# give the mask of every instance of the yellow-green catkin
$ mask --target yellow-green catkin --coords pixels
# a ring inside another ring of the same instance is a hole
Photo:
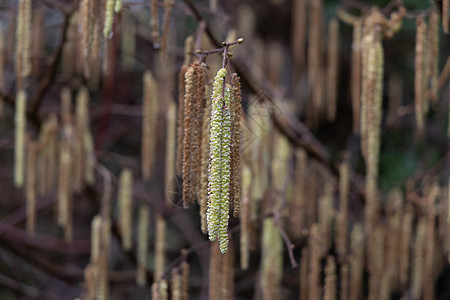
[[[22,187],[24,183],[25,161],[25,142],[26,120],[25,116],[26,112],[26,108],[27,96],[25,91],[22,90],[17,93],[16,99],[15,114],[15,129],[14,162],[14,182],[16,187]]]
[[[212,242],[216,239],[221,231],[221,211],[222,207],[228,207],[228,205],[222,205],[222,183],[225,183],[222,167],[224,165],[222,159],[224,157],[222,154],[222,139],[224,112],[229,110],[227,109],[223,109],[225,100],[222,94],[226,71],[224,68],[219,70],[215,78],[214,82],[212,98],[212,104],[210,124],[210,152],[209,175],[208,198],[207,219],[209,238]],[[228,194],[224,196],[228,199]]]
[[[114,19],[114,12],[115,2],[121,0],[108,0],[106,1],[105,10],[104,25],[103,32],[104,38],[109,39],[111,35]]]
[[[281,299],[281,295],[280,293],[283,259],[282,250],[283,250],[281,234],[280,233],[272,218],[267,218],[263,221],[262,238],[261,279],[262,295],[262,299],[270,299],[272,300]]]
[[[132,245],[132,213],[133,197],[132,193],[133,189],[133,180],[132,173],[131,169],[126,168],[121,171],[119,182],[118,199],[118,219],[119,229],[121,234],[122,240],[122,245],[123,249],[127,251],[131,249]]]
[[[134,68],[135,64],[136,42],[136,25],[130,13],[127,12],[123,14],[122,20],[121,41],[122,58],[121,56],[122,67],[126,70],[131,72]]]
[[[154,281],[160,281],[165,267],[166,261],[165,257],[166,239],[166,222],[160,212],[157,212],[155,219],[155,255],[154,260],[155,258],[154,266],[155,264],[154,277]]]
[[[147,282],[147,271],[148,249],[148,239],[149,217],[149,209],[148,205],[142,205],[139,209],[138,229],[137,248],[137,258],[138,264],[137,262],[136,284],[141,287],[145,286]]]
[[[338,79],[339,65],[339,21],[335,18],[330,20],[328,32],[328,57],[327,80],[327,121],[332,122],[336,119],[338,91],[337,89],[339,81]]]
[[[141,169],[144,180],[149,180],[153,171],[156,142],[156,130],[158,111],[158,90],[156,81],[150,71],[146,71],[144,74],[143,109],[142,139],[141,158]]]
[[[26,168],[27,172],[26,177],[26,207],[27,215],[26,222],[27,232],[32,235],[33,235],[35,231],[36,215],[36,167],[38,148],[39,144],[35,142],[29,141],[27,149],[27,161]]]
[[[119,13],[121,10],[123,5],[123,1],[121,0],[115,0],[114,12],[117,13]]]
[[[240,222],[241,226],[240,235],[240,265],[242,270],[247,270],[249,265],[249,254],[250,232],[250,204],[252,175],[249,165],[244,165],[242,172],[242,200],[240,216]]]
[[[416,36],[415,59],[415,79],[414,83],[415,91],[415,113],[416,133],[418,138],[421,139],[423,136],[425,128],[425,116],[427,111],[428,103],[427,99],[426,68],[427,64],[426,60],[427,54],[427,23],[423,17],[416,18]]]
[[[175,146],[176,138],[176,123],[177,119],[176,114],[176,105],[174,101],[170,101],[167,112],[166,119],[166,137],[167,135],[166,144],[165,172],[165,182],[166,196],[168,200],[174,197],[172,195],[177,187],[174,185],[175,171],[175,156],[176,144]]]
[[[323,299],[326,300],[333,300],[337,299],[337,285],[336,264],[333,256],[328,256],[327,261],[325,268],[325,279],[324,292]]]

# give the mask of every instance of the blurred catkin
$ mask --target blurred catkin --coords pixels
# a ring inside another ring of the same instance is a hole
[[[233,204],[233,213],[234,217],[238,217],[240,212],[241,186],[241,124],[240,126],[242,111],[241,100],[242,102],[240,79],[236,73],[232,73],[232,91],[230,108],[231,120],[231,157],[230,162],[231,166],[230,175],[231,180],[230,189],[230,200]]]
[[[164,269],[166,265],[166,253],[165,255],[166,247],[166,237],[167,239],[166,230],[166,222],[163,216],[160,212],[157,212],[155,218],[155,234],[154,263],[155,268],[154,271],[154,282],[161,280]]]
[[[25,116],[26,114],[26,109],[27,95],[24,90],[20,90],[17,94],[16,99],[15,122],[15,129],[14,152],[14,182],[16,187],[22,187],[24,183],[25,161],[25,142],[26,120]]]
[[[33,235],[35,231],[36,215],[36,167],[38,148],[39,144],[32,141],[28,141],[27,145],[27,159],[26,168],[27,172],[26,177],[26,212],[27,217],[26,222],[27,232],[32,235]]]
[[[352,114],[353,112],[353,133],[360,133],[361,105],[361,88],[362,56],[361,51],[362,45],[362,29],[363,25],[361,20],[357,20],[353,25],[352,57],[351,76]]]
[[[136,284],[141,287],[145,286],[147,282],[147,271],[148,249],[149,215],[149,205],[141,205],[139,209],[138,223],[137,252],[137,263]]]
[[[426,68],[427,64],[426,60],[427,54],[427,24],[422,16],[416,19],[416,37],[415,60],[415,79],[414,83],[415,91],[415,100],[414,104],[415,110],[416,134],[419,139],[423,138],[425,127],[425,116],[427,111],[428,103],[427,99]]]
[[[249,265],[249,261],[250,225],[250,191],[251,193],[252,176],[250,168],[246,163],[242,170],[242,200],[240,216],[240,222],[241,226],[240,235],[240,265],[242,270],[247,270]]]
[[[118,195],[118,220],[119,228],[122,239],[122,245],[123,249],[127,251],[131,249],[132,245],[132,229],[133,195],[133,178],[131,169],[125,167],[121,172],[119,180]]]
[[[283,248],[281,235],[272,218],[267,218],[263,220],[262,238],[261,277],[262,299],[272,300],[281,299],[281,281],[283,261],[283,257],[282,252]]]
[[[351,234],[351,241],[350,252],[351,254],[349,260],[350,271],[349,286],[349,300],[355,300],[359,299],[362,291],[363,277],[362,279],[364,264],[364,235],[362,225],[359,223],[355,223],[353,227]]]
[[[329,23],[328,34],[328,55],[327,78],[327,120],[332,123],[336,117],[337,109],[338,89],[337,91],[339,80],[338,81],[339,65],[339,22],[336,18],[332,18]]]
[[[430,82],[430,91],[429,96],[432,103],[436,104],[438,100],[438,96],[439,90],[438,86],[439,76],[439,53],[440,55],[439,46],[439,13],[435,8],[431,13],[429,20],[428,32],[428,36],[427,67],[427,76]]]
[[[143,120],[142,129],[143,127],[142,136],[141,161],[141,169],[144,180],[149,180],[153,171],[156,147],[156,132],[158,109],[158,90],[156,81],[149,70],[144,73],[143,80],[144,87],[143,96]]]
[[[337,285],[336,264],[333,256],[328,256],[327,261],[324,272],[325,272],[325,277],[324,292],[323,299],[326,300],[333,300],[337,299]]]
[[[175,171],[175,156],[176,144],[175,146],[176,138],[176,120],[177,122],[176,113],[176,105],[174,101],[170,101],[167,112],[166,119],[166,137],[167,135],[166,144],[165,172],[165,197],[172,197],[174,192],[177,187],[174,185]]]

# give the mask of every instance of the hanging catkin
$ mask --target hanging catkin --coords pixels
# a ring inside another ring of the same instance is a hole
[[[428,104],[426,93],[426,89],[427,87],[426,82],[427,78],[426,77],[427,37],[427,25],[423,17],[416,18],[416,36],[415,59],[415,79],[414,83],[415,89],[415,110],[416,132],[418,138],[422,138],[424,133],[425,121],[425,116]]]
[[[339,211],[336,217],[336,251],[338,255],[339,260],[343,259],[347,252],[347,240],[348,208],[349,188],[350,182],[349,177],[349,166],[347,157],[346,153],[344,160],[339,167]]]
[[[114,18],[114,8],[116,0],[108,0],[106,1],[104,22],[103,35],[105,39],[109,39],[110,38],[113,26]]]
[[[337,299],[337,283],[336,268],[336,264],[333,256],[328,256],[327,261],[325,268],[325,279],[324,292],[323,299],[326,300],[333,300]]]
[[[348,263],[343,263],[345,264],[341,265],[340,274],[340,286],[339,290],[340,298],[338,299],[349,299],[348,296],[348,288],[349,270]]]
[[[320,295],[319,283],[320,279],[320,259],[319,254],[322,248],[321,242],[320,229],[318,224],[314,223],[311,227],[308,242],[309,262],[308,293],[308,300],[315,300],[319,299]]]
[[[75,131],[76,137],[74,148],[74,188],[76,192],[80,192],[84,187],[86,178],[85,180],[86,160],[87,160],[85,148],[86,148],[86,143],[85,137],[86,133],[89,128],[89,118],[88,113],[89,99],[89,95],[88,91],[86,87],[82,87],[79,91],[76,98],[76,110]]]
[[[352,57],[351,76],[351,87],[352,103],[353,125],[353,133],[360,133],[361,99],[361,74],[362,68],[361,64],[362,56],[361,52],[362,34],[362,29],[363,25],[361,20],[357,20],[353,25]]]
[[[426,221],[424,217],[421,217],[418,222],[415,240],[414,245],[414,254],[411,266],[412,270],[411,287],[412,299],[421,299],[423,290],[424,260],[424,251],[426,239]]]
[[[183,201],[184,207],[187,207],[199,198],[200,180],[201,148],[202,132],[201,134],[203,115],[203,108],[205,104],[205,87],[206,77],[204,65],[199,63],[192,63],[185,74],[185,87],[184,110],[184,128],[183,151]]]
[[[249,166],[245,164],[242,171],[242,205],[240,215],[240,222],[241,226],[240,235],[240,265],[242,270],[247,270],[249,265],[249,259],[250,227],[250,197],[252,177],[251,171]]]
[[[210,126],[210,150],[209,175],[207,219],[209,238],[212,242],[219,236],[219,228],[222,194],[221,195],[222,185],[221,185],[223,176],[222,173],[222,146],[223,118],[224,120],[223,111],[224,113],[223,104],[224,100],[222,93],[226,70],[223,68],[218,71],[214,81],[212,100],[212,104]]]
[[[32,5],[30,0],[20,0],[19,3],[17,15],[16,38],[16,54],[15,63],[16,61],[17,90],[21,90],[24,88],[23,84],[23,80],[30,75],[31,71],[30,49],[31,43],[31,13]]]
[[[132,194],[133,188],[133,182],[132,173],[131,169],[125,168],[121,171],[119,182],[118,195],[118,220],[119,228],[122,239],[122,245],[123,249],[127,251],[131,249],[132,245],[132,216],[133,198]]]
[[[156,130],[158,110],[158,93],[157,84],[151,72],[149,70],[144,73],[143,80],[144,87],[143,96],[143,118],[142,129],[143,127],[142,136],[141,161],[141,169],[144,180],[149,180],[153,171],[156,142]]]
[[[175,152],[176,148],[175,144],[176,140],[176,105],[174,101],[170,101],[166,117],[166,137],[167,135],[166,144],[166,149],[165,172],[165,181],[166,197],[172,197],[176,187],[174,184],[173,180],[175,177]]]
[[[162,39],[161,44],[161,52],[162,52],[164,56],[167,52],[167,45],[169,36],[170,22],[172,11],[173,4],[174,0],[164,0],[165,7],[163,23]]]
[[[280,233],[272,218],[266,218],[263,222],[262,236],[261,275],[262,299],[270,299],[272,300],[281,299],[280,289],[282,272],[283,260],[282,250],[283,250],[281,234]]]
[[[356,223],[353,227],[351,234],[350,259],[349,263],[350,267],[349,290],[350,300],[355,300],[359,299],[362,289],[362,280],[364,264],[364,235],[362,226],[360,223]]]
[[[27,150],[27,161],[26,168],[27,172],[26,177],[26,205],[27,217],[26,222],[27,232],[32,235],[33,235],[35,231],[36,215],[36,165],[38,148],[39,144],[29,140]]]
[[[435,253],[435,232],[436,214],[435,205],[436,199],[440,191],[438,183],[436,181],[432,183],[432,185],[426,199],[426,229],[424,248],[424,257],[423,290],[423,300],[430,300],[435,299],[435,285],[436,273],[435,260],[436,262]]]
[[[165,267],[165,259],[166,237],[166,222],[162,214],[158,212],[155,217],[155,246],[154,250],[155,252],[154,257],[155,261],[154,263],[155,267],[154,272],[154,281],[160,281]]]
[[[151,0],[151,16],[150,23],[151,27],[152,37],[154,44],[159,43],[160,36],[159,32],[159,28],[158,9],[158,0]]]
[[[290,214],[288,216],[290,225],[291,223],[290,233],[294,239],[298,239],[303,235],[303,231],[305,218],[305,209],[304,209],[306,200],[305,193],[306,188],[305,181],[307,165],[307,154],[303,148],[297,149],[295,154],[296,158],[294,178],[295,183],[294,187],[293,196],[291,202]]]
[[[329,22],[328,37],[328,57],[327,80],[327,114],[327,121],[332,122],[336,119],[337,103],[338,93],[337,89],[338,85],[339,59],[339,24],[338,19],[334,18]]]
[[[438,100],[438,96],[439,88],[438,90],[439,72],[439,14],[437,10],[433,10],[429,18],[428,36],[427,67],[427,76],[430,82],[430,91],[429,96],[431,101],[436,104]]]
[[[180,269],[178,267],[174,267],[176,268],[172,269],[171,276],[171,300],[181,300],[182,294],[182,282],[180,273]]]
[[[183,150],[184,128],[184,108],[185,86],[185,75],[188,69],[188,65],[183,65],[180,70],[178,77],[178,96],[177,129],[177,141],[176,174],[182,174],[183,160]],[[203,144],[203,139],[202,142]]]
[[[231,157],[230,162],[231,166],[230,175],[231,180],[230,191],[230,200],[233,204],[233,213],[234,217],[238,217],[240,212],[241,184],[241,131],[240,120],[241,122],[242,108],[241,103],[242,99],[241,94],[240,78],[236,73],[232,73],[232,92],[230,109],[231,119]]]
[[[190,267],[189,263],[185,260],[184,260],[181,265],[182,271],[182,300],[188,300],[189,298],[189,279]]]
[[[202,125],[201,155],[200,169],[200,207],[201,225],[201,229],[204,234],[207,234],[208,231],[207,226],[207,216],[208,194],[208,179],[209,157],[209,145],[210,141],[209,134],[210,128],[211,106],[212,101],[211,97],[206,96],[206,102],[203,116]],[[205,90],[207,95],[209,95],[211,90],[208,86]]]
[[[137,253],[137,263],[136,284],[141,287],[145,286],[147,282],[147,271],[148,249],[148,239],[149,217],[149,209],[148,205],[141,205],[139,209],[138,229],[137,248],[138,248]]]
[[[123,1],[121,0],[115,0],[114,12],[117,13],[119,13],[121,10],[123,5]]]
[[[25,142],[26,120],[25,116],[26,112],[26,106],[27,96],[25,90],[20,90],[17,94],[16,98],[15,113],[15,124],[14,157],[15,164],[14,165],[14,182],[16,187],[22,187],[24,183],[25,159]]]
[[[299,279],[300,295],[299,299],[302,300],[308,300],[307,295],[308,297],[308,260],[309,256],[308,249],[306,246],[302,248],[301,253],[300,267],[299,272],[300,272]]]
[[[399,276],[400,286],[403,287],[407,285],[409,279],[410,257],[410,247],[412,236],[413,221],[414,217],[413,209],[411,203],[407,203],[404,207],[402,212],[401,223],[400,243],[399,248]]]

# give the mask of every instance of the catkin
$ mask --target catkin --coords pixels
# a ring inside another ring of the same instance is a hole
[[[332,122],[336,119],[337,103],[337,99],[338,93],[337,89],[338,85],[339,59],[339,24],[338,20],[334,18],[330,21],[329,25],[328,36],[328,57],[327,80],[327,121]]]
[[[339,259],[342,260],[347,251],[347,232],[348,214],[349,188],[350,184],[349,175],[350,172],[347,157],[345,157],[344,160],[339,167],[339,211],[337,216],[336,229],[336,250],[338,254]]]
[[[181,265],[182,271],[182,299],[184,300],[188,300],[189,298],[189,292],[188,294],[189,286],[189,279],[190,267],[189,263],[185,260],[186,261],[183,261]]]
[[[85,175],[87,157],[86,152],[86,141],[85,137],[86,133],[89,129],[89,120],[88,111],[89,99],[89,95],[88,91],[86,87],[82,87],[79,91],[76,98],[76,120],[75,124],[76,134],[76,139],[74,147],[74,188],[76,192],[80,192],[83,188],[86,180]]]
[[[159,33],[159,28],[158,9],[158,0],[151,0],[151,17],[150,22],[152,34],[152,39],[154,40],[154,44],[158,43],[160,34]]]
[[[343,263],[345,264],[341,265],[340,274],[340,289],[339,287],[340,293],[340,298],[338,299],[349,299],[348,297],[349,293],[348,295],[349,290],[348,289],[349,269],[348,263]]]
[[[306,200],[305,193],[306,187],[305,180],[307,164],[307,155],[305,150],[299,147],[295,154],[296,158],[294,178],[295,185],[294,186],[293,196],[291,201],[290,214],[288,215],[289,221],[291,225],[290,231],[293,238],[296,239],[302,237],[305,218],[305,211],[304,209]]]
[[[31,71],[31,61],[30,57],[31,45],[31,13],[32,5],[30,0],[20,0],[19,3],[17,15],[16,44],[16,73],[18,82],[17,83],[17,90],[21,90],[24,88],[23,84],[23,80],[30,75]]]
[[[242,173],[242,205],[240,215],[240,222],[241,226],[240,235],[240,265],[242,270],[247,270],[249,265],[249,260],[250,224],[250,191],[252,180],[252,176],[250,168],[248,165],[244,165]]]
[[[362,68],[361,64],[362,56],[361,52],[362,44],[362,30],[363,26],[362,21],[359,20],[353,23],[353,29],[352,55],[351,78],[351,90],[352,102],[353,124],[353,133],[360,133],[361,99],[361,76]]]
[[[321,241],[319,224],[315,223],[310,227],[310,233],[308,242],[309,262],[309,267],[308,290],[308,300],[315,300],[319,299],[320,295],[319,283],[320,279],[320,258],[319,254],[322,248]]]
[[[147,281],[147,274],[148,240],[149,218],[149,205],[142,205],[139,209],[138,229],[137,248],[138,248],[137,253],[137,263],[136,284],[141,287],[146,285]]]
[[[158,110],[158,93],[157,84],[150,70],[144,73],[143,79],[144,83],[143,100],[142,142],[141,155],[142,159],[141,163],[142,175],[145,180],[149,180],[153,171],[156,142],[156,130]]]
[[[183,150],[184,128],[184,108],[185,86],[185,75],[188,69],[188,65],[183,65],[179,72],[178,79],[178,101],[177,124],[177,147],[176,170],[176,174],[181,174],[183,165]],[[203,144],[203,139],[202,142]]]
[[[181,300],[182,294],[182,283],[181,278],[180,271],[178,267],[177,267],[173,269],[171,273],[171,299],[174,300]]]
[[[154,266],[155,264],[154,275],[154,281],[158,281],[161,280],[162,276],[165,266],[165,259],[166,237],[166,222],[160,212],[157,212],[155,219],[155,247],[154,251],[155,251],[154,257],[155,261]]]
[[[167,130],[166,149],[165,174],[165,179],[166,197],[169,199],[173,196],[168,193],[173,193],[176,188],[173,181],[172,181],[175,177],[175,154],[176,128],[176,105],[173,101],[169,101],[169,106],[167,111],[166,132]]]
[[[123,5],[123,1],[121,0],[115,0],[114,12],[117,13],[119,13],[121,10]]]
[[[199,198],[200,171],[201,157],[201,148],[202,132],[201,134],[203,115],[203,109],[205,102],[205,87],[206,77],[204,65],[197,63],[193,63],[188,69],[185,75],[185,80],[184,117],[183,161],[183,203],[186,208]]]
[[[299,281],[300,291],[300,295],[299,299],[302,300],[307,300],[308,292],[308,260],[309,256],[308,249],[307,247],[303,247],[301,251],[300,270]]]
[[[450,18],[449,20],[450,14],[450,0],[443,0],[442,3],[442,19],[443,29],[444,33],[449,34],[450,30]]]
[[[416,37],[415,60],[415,79],[414,83],[415,89],[415,109],[416,131],[417,137],[422,139],[425,125],[425,116],[428,105],[426,97],[426,57],[427,53],[426,49],[427,45],[427,25],[423,17],[421,17],[416,19]]]
[[[162,39],[161,44],[161,51],[164,56],[167,52],[167,45],[169,36],[170,22],[172,12],[173,2],[175,0],[164,0],[165,6],[164,16],[163,23]]]
[[[122,245],[123,249],[127,251],[131,249],[132,245],[132,214],[133,198],[132,194],[133,188],[133,182],[132,173],[131,169],[125,168],[121,171],[119,182],[118,195],[118,210],[119,215],[118,220],[119,227],[122,239]]]
[[[429,96],[431,101],[436,104],[438,100],[438,93],[439,91],[438,87],[439,75],[439,14],[437,10],[433,10],[429,18],[428,37],[428,43],[427,59],[428,57],[427,66],[427,76],[430,82],[430,91]]]
[[[114,19],[114,12],[115,2],[121,0],[107,0],[106,2],[104,22],[103,35],[105,39],[109,39],[111,35]]]
[[[26,112],[26,106],[27,96],[25,90],[20,90],[17,94],[16,98],[15,117],[15,128],[14,161],[15,161],[14,168],[14,182],[16,187],[22,187],[24,183],[25,159],[25,142],[26,120],[25,116]]]
[[[422,296],[423,287],[424,265],[424,251],[426,239],[426,222],[425,218],[420,218],[418,222],[415,241],[414,246],[414,254],[412,263],[411,268],[412,266],[411,291],[413,299],[420,299]]]
[[[208,183],[209,153],[209,145],[210,141],[209,134],[210,128],[211,106],[212,100],[210,97],[206,97],[206,102],[203,116],[202,125],[201,155],[200,168],[201,168],[200,173],[200,207],[201,225],[201,229],[204,234],[207,234],[208,231],[207,226],[207,216],[208,194]],[[206,94],[210,94],[210,88],[206,88]]]
[[[409,279],[410,259],[410,247],[412,236],[412,231],[414,215],[411,204],[406,204],[403,210],[402,214],[399,252],[399,279],[401,288],[407,285]]]
[[[435,229],[436,217],[435,202],[440,190],[437,182],[433,182],[430,191],[427,196],[426,211],[426,230],[424,245],[424,257],[423,290],[423,300],[430,300],[435,299],[435,280],[436,276],[435,267]]]
[[[324,292],[323,299],[326,300],[333,300],[337,299],[337,287],[336,264],[334,259],[333,256],[328,256],[327,261],[325,268],[325,279]]]
[[[207,223],[209,238],[212,242],[218,237],[221,205],[221,192],[222,166],[221,141],[223,117],[223,102],[224,100],[222,96],[223,83],[226,75],[226,71],[224,68],[219,70],[215,78],[213,89],[211,110],[210,129],[210,160],[208,174],[209,174],[208,187]]]
[[[232,93],[230,109],[231,119],[231,157],[230,162],[231,166],[230,175],[231,180],[230,191],[230,200],[233,204],[233,213],[234,217],[238,217],[240,212],[241,184],[241,171],[240,167],[241,163],[241,128],[240,124],[242,112],[242,108],[241,103],[242,99],[241,94],[240,78],[236,73],[232,73]]]
[[[130,13],[124,13],[122,21],[121,39],[122,61],[122,65],[124,69],[131,72],[134,68],[135,64],[136,46],[136,25]]]
[[[261,275],[262,299],[268,299],[275,300],[281,298],[280,292],[283,261],[283,257],[282,252],[283,248],[281,235],[272,218],[266,218],[263,222],[262,236]]]
[[[349,290],[349,300],[355,300],[359,299],[362,289],[362,281],[364,262],[364,242],[363,229],[361,223],[356,223],[353,228],[351,234],[351,240],[350,259],[349,263],[350,267]]]
[[[35,142],[29,141],[28,145],[27,154],[27,159],[26,168],[27,172],[26,177],[26,203],[27,217],[26,222],[27,232],[32,235],[33,235],[35,231],[36,215],[36,164],[38,148],[38,144]]]

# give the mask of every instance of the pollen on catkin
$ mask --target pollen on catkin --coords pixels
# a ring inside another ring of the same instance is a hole
[[[116,0],[107,0],[105,9],[106,8],[104,20],[104,25],[103,32],[104,38],[108,39],[109,38],[112,31],[113,24],[114,20],[114,9]]]
[[[233,204],[233,213],[234,217],[238,217],[240,212],[241,184],[241,128],[240,124],[242,112],[241,100],[242,101],[241,93],[240,78],[235,72],[232,76],[232,92],[230,110],[232,124],[231,122],[231,170],[230,200]]]
[[[223,103],[224,99],[222,95],[223,86],[226,73],[226,69],[222,68],[218,72],[215,78],[213,86],[210,126],[210,150],[209,155],[210,159],[209,166],[208,196],[207,215],[207,221],[209,238],[212,242],[218,237],[219,231],[220,212],[221,206],[221,183],[222,173],[221,150],[222,144],[221,140],[223,120]]]

